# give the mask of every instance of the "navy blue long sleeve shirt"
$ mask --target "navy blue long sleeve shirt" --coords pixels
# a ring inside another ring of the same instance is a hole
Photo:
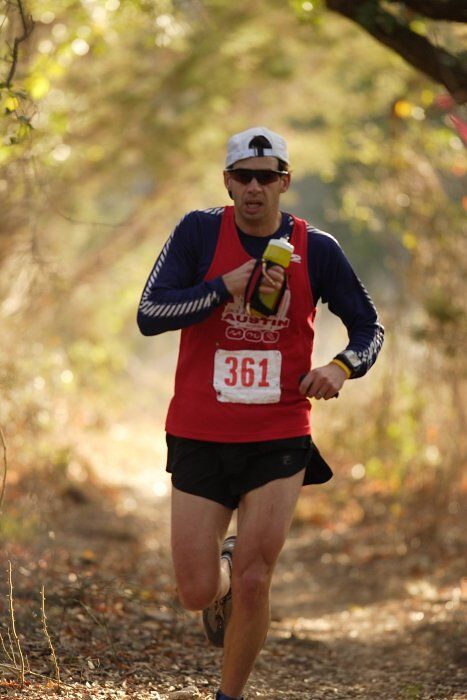
[[[180,221],[167,241],[155,263],[144,289],[138,311],[137,321],[141,332],[145,335],[155,335],[171,330],[176,330],[200,322],[209,316],[216,307],[228,300],[230,296],[221,276],[209,281],[203,280],[213,259],[220,231],[223,207],[199,211],[191,211]],[[308,224],[308,268],[313,298],[316,305],[319,300],[328,304],[329,309],[342,320],[348,332],[349,342],[346,348],[355,351],[362,363],[355,376],[363,376],[375,361],[383,343],[384,329],[378,321],[375,307],[365,288],[356,275],[337,241],[330,235]],[[286,213],[282,213],[281,225],[275,233],[268,237],[258,237],[239,232],[240,241],[248,254],[254,258],[260,258],[271,238],[279,238],[290,233],[293,223],[292,217]]]

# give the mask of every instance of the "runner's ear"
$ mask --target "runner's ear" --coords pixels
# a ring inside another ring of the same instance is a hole
[[[288,174],[284,176],[281,179],[281,187],[280,192],[283,193],[287,191],[290,185],[291,177],[290,173],[286,173]]]

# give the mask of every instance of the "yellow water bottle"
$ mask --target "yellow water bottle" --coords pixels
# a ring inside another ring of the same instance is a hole
[[[278,265],[286,270],[290,264],[294,248],[292,244],[284,238],[270,240],[261,259],[255,267],[245,292],[245,300],[248,313],[251,315],[263,317],[273,315],[277,312],[284,293],[286,288],[286,284],[285,280],[281,288],[273,290],[265,294],[259,291],[263,275],[271,266]]]

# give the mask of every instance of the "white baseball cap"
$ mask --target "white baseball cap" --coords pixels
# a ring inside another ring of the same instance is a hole
[[[225,167],[228,168],[237,161],[248,158],[253,157],[271,156],[276,157],[288,163],[289,159],[288,153],[287,144],[283,137],[265,127],[260,126],[251,128],[234,135],[228,140]]]

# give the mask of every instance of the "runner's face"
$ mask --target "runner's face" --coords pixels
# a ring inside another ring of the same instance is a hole
[[[288,189],[290,182],[290,174],[282,176],[276,181],[262,186],[254,177],[248,184],[243,184],[234,179],[228,171],[224,171],[224,182],[233,199],[236,213],[237,222],[241,227],[258,226],[271,226],[275,230],[279,213],[279,203],[280,195]],[[254,157],[237,161],[233,167],[237,168],[257,170],[278,170],[278,160],[274,157],[266,156],[264,157]]]

